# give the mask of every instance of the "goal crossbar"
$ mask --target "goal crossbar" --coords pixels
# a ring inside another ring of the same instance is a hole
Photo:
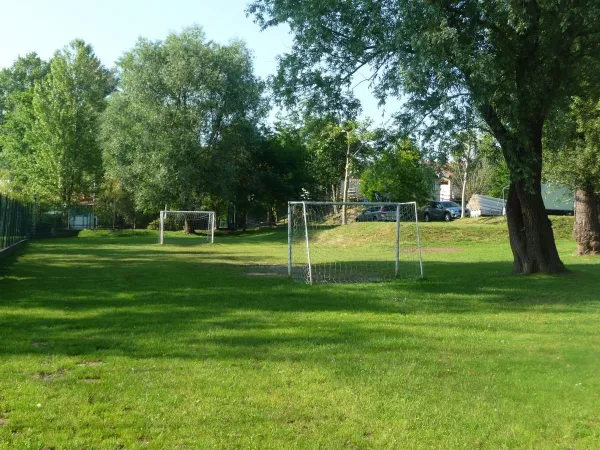
[[[366,207],[373,206],[399,205],[415,205],[416,207],[416,202],[338,202],[316,201],[291,201],[287,203],[290,205],[300,205],[304,204],[309,205],[326,205],[343,206],[345,205],[350,206],[362,206]]]

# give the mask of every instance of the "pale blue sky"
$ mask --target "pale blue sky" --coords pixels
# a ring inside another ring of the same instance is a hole
[[[93,46],[98,57],[109,67],[126,51],[132,47],[140,35],[153,40],[164,39],[170,31],[179,31],[186,26],[197,24],[203,27],[208,39],[224,43],[233,38],[242,38],[254,52],[256,74],[264,78],[276,71],[276,56],[289,50],[293,41],[286,27],[262,31],[244,14],[248,0],[34,0],[2,0],[3,23],[0,29],[0,67],[10,66],[18,56],[34,51],[46,59],[73,39],[81,38]],[[382,110],[377,108],[376,102],[364,83],[357,88],[356,93],[363,103],[364,115],[372,117],[378,123],[382,121]]]

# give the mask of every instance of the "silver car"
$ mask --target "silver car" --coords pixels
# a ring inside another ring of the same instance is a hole
[[[453,219],[460,218],[461,216],[462,209],[460,205],[451,201],[432,201],[424,208],[424,219],[427,223],[432,220],[442,220],[449,221]],[[470,217],[470,210],[465,207],[465,217]]]
[[[397,209],[396,205],[380,205],[369,207],[358,216],[357,215],[356,221],[396,221],[396,213]]]

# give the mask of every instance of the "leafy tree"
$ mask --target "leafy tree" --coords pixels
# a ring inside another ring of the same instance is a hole
[[[465,217],[466,198],[469,199],[468,195],[473,193],[467,191],[468,182],[475,178],[473,175],[477,175],[482,164],[481,157],[479,150],[479,138],[473,129],[454,133],[454,139],[450,144],[450,151],[453,161],[452,168],[454,169],[452,177],[453,181],[459,183],[461,187],[461,218]]]
[[[505,160],[501,157],[496,156],[495,158],[485,157],[483,162],[489,171],[489,183],[487,187],[486,195],[498,198],[501,198],[506,191],[506,187],[510,185],[510,174],[507,166]]]
[[[277,89],[282,94],[318,90],[326,95],[340,95],[341,87],[349,86],[355,73],[366,66],[372,69],[371,81],[375,94],[383,101],[389,96],[404,95],[406,113],[401,118],[416,119],[414,125],[442,130],[460,121],[472,105],[498,142],[511,176],[507,207],[510,242],[513,252],[515,273],[558,273],[566,270],[558,255],[541,196],[542,136],[544,124],[552,107],[579,89],[581,79],[591,76],[590,61],[598,59],[600,54],[600,4],[595,0],[568,2],[541,0],[498,2],[410,1],[344,0],[291,2],[287,0],[254,0],[248,9],[263,28],[286,22],[290,27],[295,39],[291,52],[281,58]]]
[[[246,214],[250,212],[260,217],[266,213],[266,222],[271,223],[277,222],[277,212],[283,209],[289,200],[301,198],[303,190],[312,182],[308,169],[308,154],[298,130],[293,127],[277,124],[274,130],[263,129],[256,133],[254,139],[245,139],[243,143],[243,151],[238,153],[245,156],[245,163],[240,165],[240,169],[236,177],[236,203],[242,219],[242,228],[246,223]]]
[[[308,169],[308,153],[297,130],[284,127],[278,125],[273,132],[268,132],[262,139],[261,144],[258,148],[253,159],[253,166],[259,173],[259,191],[256,196],[268,211],[275,211],[285,206],[290,199],[297,199],[301,198],[303,190],[312,183],[312,178]],[[276,216],[271,218],[276,221]]]
[[[40,80],[45,76],[48,71],[48,63],[40,59],[36,53],[30,53],[23,57],[19,57],[11,67],[0,70],[0,126],[5,122],[7,114],[10,114],[19,104],[22,96],[27,93],[31,94],[35,82]]]
[[[242,159],[234,153],[240,149],[240,137],[255,126],[264,113],[263,83],[254,76],[251,54],[244,44],[236,41],[224,46],[206,40],[201,28],[191,27],[178,34],[172,33],[163,41],[139,40],[134,48],[125,54],[118,63],[120,78],[120,91],[111,97],[103,122],[104,157],[108,176],[120,180],[123,189],[132,193],[137,208],[146,211],[156,211],[166,206],[189,209],[197,208],[217,197],[233,199],[233,179]]]
[[[34,85],[45,77],[49,69],[49,64],[41,59],[33,52],[23,57],[18,58],[12,67],[0,70],[0,178],[8,182],[3,186],[9,190],[12,197],[22,198],[26,200],[22,191],[25,180],[19,167],[19,162],[26,166],[32,162],[32,149],[25,138],[27,133],[31,128],[35,118],[33,113],[32,102]]]
[[[557,111],[551,121],[546,135],[545,144],[548,149],[545,155],[545,166],[544,175],[550,182],[568,186],[575,190],[575,215],[574,232],[578,247],[577,251],[578,255],[600,254],[600,223],[596,195],[600,190],[600,102],[596,100],[586,100],[579,98],[574,98],[569,108]]]
[[[15,181],[29,199],[37,192],[41,199],[56,204],[70,205],[82,195],[90,193],[93,180],[101,174],[101,151],[97,140],[98,118],[105,106],[105,98],[114,89],[114,78],[95,56],[92,47],[77,39],[62,50],[55,53],[47,75],[35,83],[31,97],[23,95],[20,106],[6,123],[14,126],[13,131],[5,142],[6,159]],[[22,136],[24,143],[15,142]]]
[[[358,175],[372,152],[372,142],[374,135],[370,128],[370,120],[361,122],[354,120],[342,121],[331,115],[317,117],[306,116],[302,132],[310,157],[310,170],[315,182],[310,193],[311,197],[319,199],[328,198],[332,201],[347,201],[348,187],[348,178],[353,174]],[[342,198],[339,197],[341,183]]]
[[[462,207],[462,217],[464,217],[466,202],[475,194],[488,194],[497,183],[502,183],[502,175],[494,166],[499,165],[506,167],[498,151],[498,147],[490,133],[483,133],[476,128],[469,128],[451,134],[446,149],[453,159],[450,165],[452,172],[451,178],[454,185],[458,186]],[[503,183],[497,196],[500,196],[502,187],[506,186],[508,182]]]
[[[424,202],[431,196],[431,187],[434,175],[422,162],[421,155],[416,146],[411,140],[405,138],[395,143],[385,151],[362,173],[361,191],[364,196],[373,200],[376,193],[389,193],[391,201],[404,202],[415,201],[420,204]]]
[[[320,137],[321,141],[317,143],[316,148],[321,155],[323,151],[331,151],[332,155],[326,155],[330,158],[337,153],[342,156],[341,148],[343,148],[343,158],[338,159],[337,164],[343,164],[342,193],[342,202],[348,202],[348,197],[349,179],[351,171],[359,158],[363,158],[369,153],[369,142],[372,138],[373,134],[369,129],[370,122],[368,121],[361,123],[355,120],[351,120],[341,123],[330,121],[321,130]],[[346,224],[347,216],[346,209],[346,205],[342,205],[342,224]],[[342,146],[340,136],[345,137],[345,145]],[[339,145],[341,149],[334,150],[329,147]],[[334,188],[338,191],[339,180]]]

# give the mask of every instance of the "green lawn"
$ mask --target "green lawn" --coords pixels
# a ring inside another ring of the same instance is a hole
[[[156,234],[85,232],[79,238],[36,241],[0,267],[0,449],[9,448],[157,448],[389,448],[393,449],[534,448],[581,449],[600,448],[600,258],[571,256],[576,246],[569,238],[570,219],[559,219],[554,226],[562,258],[573,272],[561,277],[511,275],[511,255],[502,221],[470,220],[422,225],[426,279],[380,283],[307,285],[290,281],[269,265],[284,265],[287,252],[285,230],[215,237],[215,245],[156,245]],[[373,242],[369,235],[388,236],[394,224],[367,223],[346,228],[347,242]],[[321,242],[334,248],[338,245],[324,234]]]

